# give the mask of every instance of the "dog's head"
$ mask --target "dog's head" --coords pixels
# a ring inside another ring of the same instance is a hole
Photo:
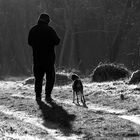
[[[74,81],[80,78],[79,77],[77,74],[72,73],[70,77],[70,79]]]

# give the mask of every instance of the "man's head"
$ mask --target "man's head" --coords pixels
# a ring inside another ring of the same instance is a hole
[[[48,14],[44,13],[42,13],[39,17],[38,22],[42,22],[48,24],[50,22],[50,18]]]

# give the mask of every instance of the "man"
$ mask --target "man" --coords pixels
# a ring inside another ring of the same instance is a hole
[[[34,65],[33,69],[35,80],[35,84],[36,102],[41,101],[42,86],[43,80],[44,75],[46,74],[46,78],[45,93],[46,94],[45,99],[47,102],[51,102],[52,101],[51,94],[54,84],[55,80],[55,46],[59,44],[60,40],[54,29],[48,25],[50,21],[50,16],[44,13],[39,16],[39,17],[37,25],[34,26],[30,29],[28,39],[28,44],[32,47],[33,53],[33,61]]]

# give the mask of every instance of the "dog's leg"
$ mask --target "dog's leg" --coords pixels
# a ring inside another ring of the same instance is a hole
[[[82,102],[84,107],[87,107],[85,99],[83,92],[82,90],[81,95],[81,102]]]
[[[83,94],[82,95],[82,102],[85,103],[85,98]]]
[[[79,104],[78,93],[76,91],[77,101],[78,106]]]
[[[84,95],[83,96],[83,107],[84,107],[88,108],[85,100]]]
[[[83,90],[81,90],[80,93],[81,102],[84,103],[85,103],[85,99],[83,94]]]
[[[75,91],[73,91],[73,103],[75,103]]]
[[[81,103],[83,103],[83,96],[81,91],[80,94]]]

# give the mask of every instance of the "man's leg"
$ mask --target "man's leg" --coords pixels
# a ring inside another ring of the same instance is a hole
[[[44,74],[44,71],[42,67],[38,66],[34,66],[34,70],[35,84],[35,89],[34,87],[36,95],[36,99],[37,101],[41,101],[41,100],[42,86]]]
[[[46,101],[49,100],[47,101],[52,100],[51,97],[51,93],[53,89],[55,81],[55,67],[53,66],[49,66],[51,67],[47,68],[46,73],[46,85],[45,89],[46,97]]]

